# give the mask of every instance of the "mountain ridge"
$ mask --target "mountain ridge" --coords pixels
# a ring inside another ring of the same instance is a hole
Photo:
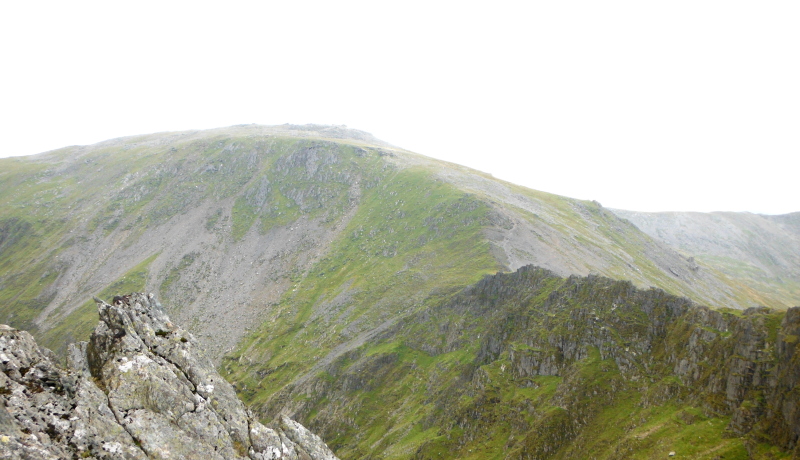
[[[480,207],[483,245],[489,250],[479,274],[534,264],[551,269],[563,276],[597,274],[632,280],[640,286],[655,285],[708,304],[745,307],[760,304],[778,306],[791,304],[791,297],[772,298],[769,284],[754,292],[710,266],[701,267],[690,258],[618,220],[597,203],[575,200],[526,189],[454,164],[441,162],[395,148],[367,144],[373,139],[363,132],[319,125],[266,127],[246,125],[212,130],[134,136],[83,147],[62,149],[32,158],[5,159],[0,181],[5,234],[24,235],[28,242],[19,241],[20,255],[32,248],[39,277],[19,282],[15,295],[3,299],[16,316],[5,318],[19,327],[51,330],[59,324],[80,322],[85,335],[91,330],[92,306],[82,300],[137,272],[152,291],[172,290],[183,299],[194,299],[179,320],[215,324],[223,298],[235,299],[223,319],[241,329],[260,321],[262,309],[253,309],[247,290],[259,290],[262,304],[275,305],[297,286],[291,278],[302,277],[337,240],[341,241],[354,216],[359,222],[378,212],[390,219],[394,218],[382,208],[388,202],[403,216],[411,211],[404,189],[394,189],[383,196],[374,186],[389,187],[396,181],[414,187],[446,189],[446,195],[416,197],[417,202],[463,199]],[[215,339],[195,328],[213,356],[220,356],[242,336],[211,333]],[[0,272],[0,283],[24,278],[32,260],[22,258]],[[416,236],[421,241],[437,233],[436,224],[420,213],[414,223],[405,218],[404,228],[426,226],[428,234]],[[44,342],[59,350],[65,332]],[[20,313],[30,316],[31,309],[23,305],[42,305],[36,316],[18,320]],[[34,229],[32,217],[51,228]],[[272,248],[254,260],[255,248]],[[386,227],[387,235],[396,239],[397,228]],[[379,254],[394,254],[390,245],[379,250]],[[362,208],[363,199],[370,198],[372,210]],[[461,286],[478,279],[473,275],[459,282]],[[30,248],[50,240],[50,254],[45,247]],[[253,265],[257,269],[245,272],[241,266]],[[213,281],[222,277],[232,280],[225,284]],[[6,267],[13,251],[5,250]],[[141,282],[127,290],[145,289]],[[343,144],[324,139],[345,138]],[[461,232],[453,221],[453,232]]]
[[[800,379],[795,337],[800,329],[800,307],[783,312],[764,308],[716,311],[657,289],[640,290],[630,283],[596,276],[560,278],[548,270],[527,266],[514,272],[489,275],[454,295],[431,301],[425,309],[412,312],[353,349],[345,350],[325,365],[295,380],[287,369],[297,364],[274,343],[267,361],[246,354],[247,343],[220,366],[252,408],[266,418],[279,411],[291,413],[328,438],[332,448],[348,459],[372,455],[382,458],[622,458],[659,458],[674,450],[688,458],[787,458],[797,451],[800,423],[796,390]]]
[[[345,425],[325,425],[325,414],[337,407],[337,401],[319,401],[307,388],[332,389],[331,379],[341,379],[344,386],[328,395],[355,390],[385,400],[402,390],[379,378],[372,383],[363,377],[384,370],[389,374],[416,361],[417,377],[431,382],[431,391],[442,391],[441,376],[461,368],[481,349],[463,336],[464,325],[446,314],[429,320],[426,330],[406,331],[398,343],[384,341],[411,320],[438,310],[490,275],[528,270],[527,265],[543,266],[553,287],[572,279],[623,279],[635,290],[662,289],[670,295],[713,307],[725,318],[764,304],[781,310],[800,303],[800,294],[786,281],[794,271],[792,245],[761,245],[768,256],[787,263],[770,265],[767,275],[753,279],[751,253],[739,251],[728,262],[695,254],[696,248],[684,248],[595,202],[572,199],[515,185],[456,164],[439,161],[379,142],[362,132],[318,125],[266,127],[247,125],[211,130],[132,136],[89,146],[67,148],[30,158],[0,159],[0,321],[30,330],[40,342],[65,357],[69,343],[88,339],[97,321],[92,295],[107,299],[119,292],[154,292],[170,308],[167,313],[189,329],[244,400],[271,416],[284,408],[298,415],[305,424],[322,428],[343,452],[402,458],[431,456],[451,422],[432,416],[425,420],[404,418],[396,427],[409,432],[381,432],[387,419],[349,441],[341,438]],[[613,369],[602,357],[584,351],[572,369]],[[770,231],[787,233],[797,226],[795,215],[762,220]],[[714,416],[711,404],[705,416],[715,427],[709,434],[719,438],[735,407]],[[514,302],[460,321],[484,322],[517,308]],[[438,342],[447,343],[459,334],[465,347],[441,355]],[[535,405],[551,396],[527,390],[517,396]],[[726,336],[718,328],[696,323],[692,331],[712,327],[720,350]],[[764,332],[766,317],[773,331],[776,312],[769,310],[755,327]],[[352,422],[362,416],[341,407],[341,415]],[[546,379],[536,384],[555,390],[559,382]],[[517,382],[506,379],[500,388],[507,394]],[[509,349],[494,365],[508,366]],[[436,333],[430,344],[411,340]],[[660,416],[678,416],[659,405]],[[585,312],[585,305],[576,302],[574,312]],[[600,291],[605,285],[586,282]]]

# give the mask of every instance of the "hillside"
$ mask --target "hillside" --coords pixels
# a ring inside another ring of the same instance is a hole
[[[162,298],[170,316],[190,330],[242,396],[268,417],[286,410],[323,431],[345,453],[404,458],[438,437],[444,418],[402,419],[403,435],[382,433],[391,419],[381,420],[369,434],[353,433],[359,415],[339,409],[338,401],[312,399],[309,388],[324,389],[351,358],[368,374],[384,365],[362,360],[376,353],[391,361],[401,356],[380,352],[402,344],[417,362],[431,364],[418,377],[432,382],[426,391],[441,392],[444,375],[454,378],[475,362],[478,342],[461,338],[464,348],[451,354],[423,341],[424,331],[438,331],[434,342],[464,331],[447,325],[446,316],[420,321],[489,275],[535,265],[548,270],[548,278],[584,276],[629,280],[630,289],[659,288],[672,295],[732,312],[762,305],[784,310],[799,301],[790,281],[785,289],[775,289],[775,279],[798,268],[780,245],[763,245],[764,256],[790,265],[753,282],[748,270],[730,270],[732,263],[750,264],[747,253],[734,253],[724,260],[703,256],[636,225],[594,202],[571,199],[510,184],[474,170],[417,155],[347,128],[314,125],[273,127],[249,125],[212,130],[153,134],[116,139],[90,146],[69,147],[31,157],[0,159],[0,321],[31,332],[42,344],[64,355],[69,342],[87,340],[98,318],[92,295],[107,299],[122,292],[148,291]],[[496,315],[470,317],[463,321],[493,322],[509,313],[505,307]],[[384,401],[396,387],[380,385],[371,396]],[[785,229],[798,227],[791,215],[774,218]],[[327,419],[341,416],[355,425],[330,424]],[[411,321],[427,324],[423,330],[402,329]],[[723,425],[732,408],[711,418]],[[407,450],[391,453],[394,439]],[[348,379],[353,389],[364,389],[363,382]],[[476,329],[475,334],[485,337],[489,330]],[[583,363],[588,351],[572,360]]]
[[[357,300],[356,310],[372,312],[361,322],[378,324],[388,301],[414,305],[432,291],[467,285],[484,274],[534,263],[562,275],[593,273],[632,281],[639,286],[656,286],[707,304],[742,308],[758,304],[784,305],[769,292],[753,292],[720,275],[713,265],[700,267],[659,240],[655,240],[596,204],[565,198],[504,183],[475,171],[393,148],[358,131],[310,125],[273,127],[243,126],[198,132],[166,133],[118,139],[86,147],[72,147],[36,156],[0,160],[0,250],[0,280],[3,310],[0,319],[21,328],[30,329],[57,350],[65,340],[87,337],[93,323],[90,295],[147,288],[168,299],[183,299],[181,310],[170,312],[193,329],[217,359],[280,303],[289,301],[301,281],[304,293],[317,292],[325,275],[325,289]]]
[[[281,349],[291,347],[279,329],[254,340],[251,347],[263,342],[269,350],[267,366],[263,356],[231,355],[222,366],[251,407],[267,418],[286,410],[321,434],[342,458],[556,458],[637,459],[666,457],[672,450],[681,458],[704,459],[789,458],[800,450],[800,400],[798,394],[800,355],[795,351],[800,327],[800,307],[783,312],[764,308],[714,311],[656,289],[640,290],[629,283],[595,276],[560,278],[549,271],[529,266],[512,273],[489,276],[448,298],[436,300],[371,339],[292,383],[295,358]]]
[[[699,263],[717,268],[726,276],[746,284],[752,292],[771,292],[773,296],[787,306],[800,304],[800,219],[800,213],[773,216],[744,213],[721,212],[707,213],[674,212],[666,213],[648,213],[614,209],[614,213],[628,220],[650,236],[667,244],[684,254],[693,256]]]

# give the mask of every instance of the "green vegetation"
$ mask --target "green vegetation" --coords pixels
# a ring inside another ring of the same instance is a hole
[[[229,321],[247,312],[246,336],[221,361],[221,371],[235,384],[242,398],[267,420],[285,410],[322,435],[343,458],[660,458],[672,449],[683,458],[740,458],[749,452],[778,458],[785,453],[760,432],[743,413],[763,414],[768,392],[755,387],[729,401],[719,374],[750,375],[736,369],[749,358],[730,354],[730,343],[745,340],[742,330],[727,326],[746,320],[759,335],[757,371],[774,368],[776,343],[794,344],[799,334],[781,332],[782,312],[723,309],[684,315],[689,302],[656,289],[636,290],[649,284],[694,299],[733,299],[741,304],[797,297],[797,283],[761,277],[746,285],[738,280],[755,275],[750,267],[723,260],[704,262],[725,267],[722,273],[703,266],[703,273],[675,274],[652,239],[594,202],[574,200],[495,181],[465,169],[351,139],[297,138],[278,132],[232,128],[208,133],[170,133],[117,140],[85,148],[68,148],[31,159],[0,159],[0,321],[33,331],[41,343],[61,352],[69,341],[86,339],[97,320],[89,287],[105,284],[102,269],[127,274],[98,290],[103,298],[143,289],[148,279],[174,315],[186,311],[211,313],[194,319],[192,330],[202,337],[208,322]],[[553,260],[567,271],[596,272],[631,282],[596,277],[563,279],[543,270],[525,269],[510,275],[486,276],[506,268],[503,258],[519,253],[522,260]],[[515,237],[538,241],[543,255],[531,247],[512,242]],[[46,331],[34,327],[47,307]],[[248,305],[233,305],[232,298],[251,298]],[[689,354],[686,343],[703,353]]]
[[[261,404],[308,368],[306,366],[362,331],[367,331],[415,311],[429,295],[446,296],[498,268],[480,234],[485,224],[486,206],[445,183],[431,180],[429,172],[422,170],[399,171],[365,191],[359,209],[330,251],[306,276],[297,278],[297,283],[279,305],[275,321],[266,323],[252,334],[225,362],[224,369],[231,374],[230,378],[248,388],[248,402]],[[336,296],[342,294],[343,286],[353,294],[347,310],[337,310],[330,305]],[[362,324],[360,329],[329,334],[324,331],[346,323]],[[260,363],[250,367],[251,360]],[[246,361],[237,357],[246,354]]]
[[[298,382],[291,377],[303,374],[303,348],[309,346],[302,331],[315,326],[306,318],[305,327],[275,335],[271,341],[249,341],[247,353],[223,363],[244,397],[268,420],[276,410],[289,408],[307,425],[321,434],[342,458],[662,458],[674,450],[677,458],[749,458],[750,453],[764,451],[756,458],[788,458],[788,453],[754,441],[761,438],[736,432],[725,390],[713,390],[717,376],[728,374],[739,359],[761,359],[727,355],[732,341],[774,342],[783,313],[769,310],[739,315],[700,309],[659,290],[639,291],[630,284],[597,277],[561,279],[541,269],[525,269],[517,273],[488,277],[464,290],[444,296],[430,295],[419,309],[411,311],[377,339],[342,354],[309,380]],[[710,369],[695,380],[688,375],[674,374],[666,356],[676,355]],[[706,351],[696,356],[685,348],[691,337],[708,331]],[[249,360],[257,347],[264,347],[268,361]],[[757,407],[759,395],[743,398],[743,407]],[[727,334],[710,325],[725,321]],[[755,328],[733,326],[745,320]]]

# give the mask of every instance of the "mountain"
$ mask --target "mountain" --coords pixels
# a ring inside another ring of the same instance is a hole
[[[63,368],[53,361],[51,351],[39,347],[27,332],[0,325],[1,372],[0,377],[0,432],[0,457],[16,459],[37,459],[98,458],[113,459],[184,458],[265,460],[274,458],[336,460],[335,456],[320,439],[295,421],[282,416],[270,429],[252,418],[227,382],[221,378],[196,344],[192,335],[171,323],[151,293],[115,297],[113,306],[98,300],[100,321],[89,340],[69,347],[69,367]]]
[[[647,213],[614,209],[614,213],[630,221],[647,234],[675,248],[681,253],[695,258],[698,262],[715,267],[726,276],[744,283],[753,292],[769,292],[785,305],[796,305],[800,296],[800,212],[778,216],[726,212],[704,213],[675,212],[665,213]]]
[[[370,356],[406,364],[392,347],[405,347],[432,392],[441,392],[444,375],[454,378],[469,370],[454,364],[489,365],[477,360],[478,343],[461,336],[469,329],[449,325],[447,315],[433,319],[422,329],[407,329],[408,322],[441,308],[489,275],[534,265],[547,270],[552,279],[580,277],[628,280],[632,289],[656,288],[732,314],[762,305],[780,310],[800,303],[800,297],[787,279],[796,267],[786,245],[762,245],[766,256],[790,265],[754,281],[749,270],[731,270],[731,264],[750,265],[747,253],[735,252],[725,261],[699,254],[640,227],[595,202],[577,200],[520,187],[458,165],[427,158],[382,142],[365,133],[340,127],[312,125],[257,126],[249,125],[212,130],[154,134],[117,139],[90,146],[71,147],[30,157],[0,159],[0,321],[31,331],[40,342],[65,356],[68,342],[87,340],[97,320],[92,295],[108,299],[121,292],[148,291],[163,299],[170,316],[188,327],[241,397],[267,420],[284,411],[322,433],[343,456],[405,457],[430,455],[425,446],[447,431],[443,417],[405,418],[389,436],[391,418],[362,420],[358,405],[338,406],[330,380],[351,382],[353,391],[369,390],[372,403],[391,399],[392,384],[369,385],[339,371],[350,369],[366,375],[384,368]],[[466,347],[441,363],[439,348],[416,339],[429,331],[446,344],[452,331]],[[477,323],[506,318],[508,305],[497,316],[467,317]],[[781,228],[796,228],[791,215],[775,217]],[[714,417],[719,429],[731,411]],[[576,358],[580,362],[593,356],[588,351]],[[474,331],[485,339],[489,331]]]
[[[682,458],[789,458],[800,453],[800,355],[796,346],[800,329],[800,307],[778,312],[764,307],[716,311],[657,289],[639,290],[629,282],[594,276],[561,278],[542,268],[524,267],[513,273],[492,275],[446,299],[434,301],[369,340],[286,385],[286,369],[298,365],[289,357],[273,358],[265,369],[259,357],[231,355],[223,364],[245,400],[264,417],[285,410],[306,421],[342,458],[556,458],[640,459],[665,457],[672,451]],[[288,344],[279,336],[270,338],[273,354]]]

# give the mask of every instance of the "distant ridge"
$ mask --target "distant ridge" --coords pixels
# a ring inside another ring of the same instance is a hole
[[[731,278],[738,279],[756,291],[767,292],[771,291],[783,298],[788,306],[800,304],[800,212],[782,215],[763,215],[748,213],[718,212],[710,213],[676,212],[648,213],[613,209],[614,213],[632,222],[645,233],[677,249],[681,252],[718,269]]]

